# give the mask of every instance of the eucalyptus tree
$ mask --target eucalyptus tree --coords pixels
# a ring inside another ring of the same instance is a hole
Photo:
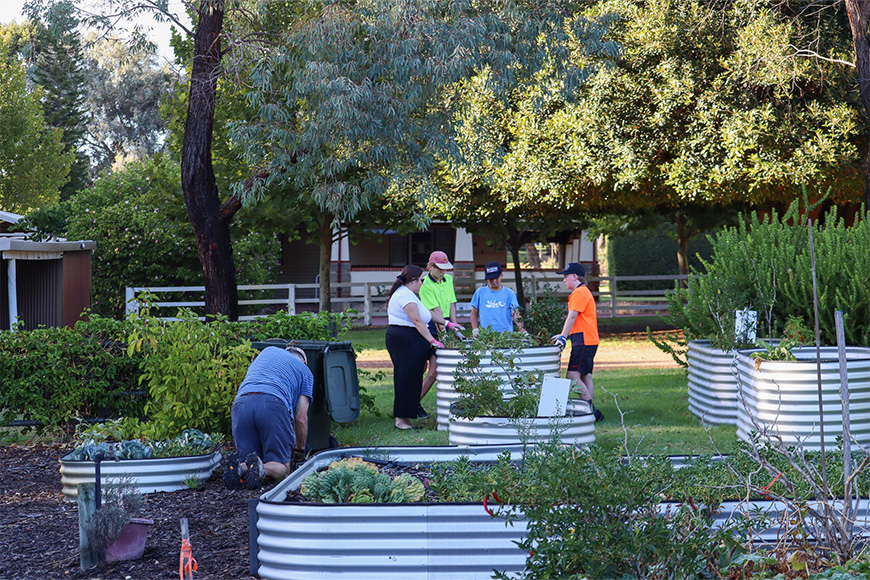
[[[84,139],[91,153],[92,171],[96,174],[112,166],[116,160],[143,159],[151,157],[163,149],[167,133],[167,124],[160,113],[161,104],[169,102],[178,76],[168,65],[159,63],[154,47],[128,46],[124,39],[117,37],[98,37],[92,33],[85,37],[86,43],[84,69],[87,86],[86,110],[88,118]]]
[[[253,65],[250,101],[259,114],[249,121],[238,123],[233,133],[252,167],[262,167],[261,179],[250,188],[237,187],[236,194],[256,200],[266,186],[279,182],[291,183],[311,197],[325,214],[346,223],[385,198],[409,196],[404,206],[419,209],[411,219],[422,226],[429,218],[426,201],[436,193],[436,159],[452,159],[460,154],[453,138],[453,112],[458,102],[450,90],[454,84],[485,69],[494,96],[505,100],[518,79],[540,78],[542,83],[557,78],[560,90],[571,90],[581,77],[582,68],[568,58],[572,43],[586,46],[600,38],[601,28],[574,16],[575,3],[563,1],[537,4],[508,1],[493,3],[438,0],[365,0],[353,3],[318,2],[283,35],[281,44]],[[328,255],[321,253],[321,269],[326,273]],[[328,275],[321,275],[321,284],[327,284]]]

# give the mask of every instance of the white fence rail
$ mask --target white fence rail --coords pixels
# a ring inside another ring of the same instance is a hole
[[[667,311],[666,291],[673,289],[675,281],[688,279],[686,275],[587,277],[590,286],[594,288],[597,282],[598,290],[593,292],[598,302],[598,316],[606,318],[659,314]],[[239,306],[261,306],[260,314],[239,316],[240,320],[250,320],[278,310],[284,310],[293,315],[300,311],[318,311],[319,299],[315,297],[300,297],[300,290],[312,290],[316,297],[317,283],[295,284],[241,285],[237,288],[240,295]],[[376,319],[386,317],[386,293],[389,288],[388,284],[375,282],[344,282],[331,284],[333,308],[341,310],[353,308],[358,311],[364,325],[384,324]],[[142,287],[126,288],[126,313],[137,312],[142,305],[139,298],[142,293],[150,293],[158,298],[149,305],[158,311],[169,309],[187,308],[196,311],[204,307],[204,286],[186,286],[182,287]],[[561,282],[561,276],[553,274],[528,273],[526,279],[533,279],[538,285],[550,285],[561,295],[567,296],[568,292]],[[470,294],[458,295],[457,315],[461,319],[467,319],[470,314]],[[656,282],[657,288],[646,290],[620,290],[620,285],[626,282]],[[251,292],[263,295],[253,298],[243,297]],[[165,300],[159,300],[161,295],[172,294]],[[161,316],[172,320],[173,316]]]

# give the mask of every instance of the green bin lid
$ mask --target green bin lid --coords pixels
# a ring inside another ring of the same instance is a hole
[[[360,411],[359,383],[355,359],[355,353],[351,350],[329,350],[324,354],[323,367],[327,410],[333,420],[340,423],[347,423],[359,419]]]

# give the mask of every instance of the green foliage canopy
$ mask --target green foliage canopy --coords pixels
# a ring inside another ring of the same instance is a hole
[[[40,100],[43,94],[41,89],[27,91],[24,67],[20,63],[0,60],[0,125],[3,129],[0,133],[0,209],[22,213],[57,199],[59,188],[65,183],[74,154],[64,151],[60,129],[50,129],[44,120]]]
[[[561,84],[570,89],[577,84],[580,72],[567,58],[569,39],[585,37],[587,23],[566,16],[574,11],[570,2],[534,6],[510,1],[488,6],[472,2],[415,1],[398,4],[385,0],[368,0],[354,4],[316,3],[312,14],[305,16],[283,36],[281,45],[254,64],[251,76],[255,88],[247,97],[258,112],[257,119],[235,125],[234,135],[250,165],[264,168],[267,177],[242,195],[257,198],[265,186],[279,180],[291,181],[301,190],[308,191],[320,207],[342,220],[349,220],[385,192],[425,199],[437,189],[432,180],[436,153],[448,157],[457,153],[450,136],[452,101],[443,97],[445,88],[490,65],[492,73],[488,77],[496,93],[503,97],[515,80],[534,76],[562,79]]]

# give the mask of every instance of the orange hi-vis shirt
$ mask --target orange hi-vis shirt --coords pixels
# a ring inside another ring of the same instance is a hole
[[[574,289],[569,297],[568,305],[570,310],[576,311],[579,313],[571,329],[571,334],[583,332],[584,345],[599,345],[599,337],[597,321],[596,305],[592,294],[585,284]]]

